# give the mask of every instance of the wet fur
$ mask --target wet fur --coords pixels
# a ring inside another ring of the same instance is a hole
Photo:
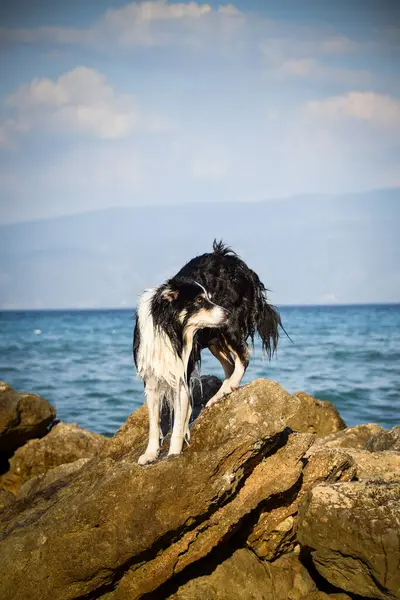
[[[235,252],[221,242],[214,241],[212,253],[206,253],[191,260],[174,276],[156,289],[146,291],[139,300],[135,324],[133,350],[135,364],[139,374],[144,381],[149,413],[153,411],[153,423],[150,427],[149,447],[139,461],[142,465],[155,460],[159,447],[155,440],[156,425],[154,419],[159,418],[163,398],[169,402],[180,422],[173,430],[170,449],[172,454],[181,452],[181,436],[189,438],[189,427],[190,407],[186,407],[190,395],[189,386],[196,366],[200,365],[202,349],[209,348],[220,361],[225,371],[225,381],[220,391],[207,405],[212,404],[239,385],[249,362],[248,339],[253,343],[256,332],[260,336],[263,350],[270,358],[277,347],[281,322],[278,310],[267,301],[267,290],[257,275],[238,256]],[[214,324],[210,325],[211,318]]]

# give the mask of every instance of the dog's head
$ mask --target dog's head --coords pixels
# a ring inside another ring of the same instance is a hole
[[[220,327],[226,323],[228,319],[228,312],[222,307],[214,303],[211,296],[202,285],[196,282],[184,280],[171,280],[162,292],[163,299],[170,303],[170,307],[184,328],[196,330],[208,327]]]

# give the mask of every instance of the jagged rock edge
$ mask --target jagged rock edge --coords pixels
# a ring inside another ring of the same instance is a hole
[[[113,592],[126,573],[128,573],[135,564],[146,562],[155,558],[159,552],[167,548],[177,541],[185,534],[204,524],[219,509],[227,504],[232,498],[236,496],[247,480],[251,475],[255,467],[269,456],[276,453],[280,448],[284,447],[292,430],[288,426],[282,431],[278,432],[264,440],[263,446],[257,448],[257,452],[254,456],[250,456],[244,467],[243,475],[235,488],[232,494],[219,497],[219,503],[211,501],[209,510],[202,515],[199,519],[190,522],[190,526],[183,526],[177,530],[166,534],[157,540],[157,542],[143,552],[128,560],[112,572],[114,576],[110,582],[105,583],[89,593],[80,596],[76,596],[75,600],[97,600],[102,597],[105,593]],[[253,448],[260,443],[260,440],[254,440]],[[159,586],[149,593],[152,594],[162,586]],[[233,451],[224,458],[228,458],[235,452]],[[188,551],[187,550],[181,553],[182,556]],[[98,577],[97,572],[92,579]],[[161,585],[170,581],[170,578]]]

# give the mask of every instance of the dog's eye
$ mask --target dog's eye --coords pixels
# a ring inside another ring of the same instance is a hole
[[[197,303],[201,303],[202,302],[202,298],[201,297],[197,297],[199,298],[196,298],[195,302]]]

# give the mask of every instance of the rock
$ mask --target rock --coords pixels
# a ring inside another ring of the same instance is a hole
[[[383,482],[400,482],[400,452],[392,452],[388,451],[380,452],[370,452],[367,450],[346,449],[346,451],[354,460],[356,468],[356,475],[359,480],[370,481],[375,480]]]
[[[212,555],[209,560],[205,561],[197,568],[205,572],[197,573],[194,569],[190,574],[190,579],[179,586],[175,593],[164,595],[157,595],[157,599],[166,598],[170,600],[264,600],[350,600],[350,596],[344,593],[334,593],[330,594],[316,590],[317,586],[307,570],[301,562],[297,553],[291,553],[284,556],[272,563],[263,562],[257,559],[252,552],[244,549],[238,549],[225,559]]]
[[[192,564],[208,555],[211,550],[227,540],[263,501],[278,505],[286,503],[285,494],[296,486],[302,474],[302,458],[312,443],[313,436],[306,434],[292,434],[285,424],[299,409],[301,403],[273,382],[258,380],[236,391],[211,408],[203,411],[193,426],[190,444],[180,456],[162,459],[151,465],[141,468],[136,462],[147,440],[139,438],[137,425],[143,424],[143,418],[131,416],[129,425],[120,431],[119,440],[87,463],[59,486],[55,484],[36,494],[19,499],[4,509],[0,518],[1,543],[0,570],[3,574],[0,599],[26,600],[45,600],[96,597],[107,594],[107,598],[133,600],[153,591]],[[134,444],[128,438],[135,437]]]
[[[39,438],[47,433],[49,425],[54,421],[56,414],[55,408],[45,399],[35,394],[26,394],[17,392],[4,382],[0,382],[0,455],[6,459],[11,456],[16,449],[24,444],[28,440],[34,438]]]
[[[167,597],[170,600],[270,600],[270,580],[265,566],[253,553],[245,549],[238,549],[229,557],[216,566],[211,573],[195,577],[180,587],[175,593]]]
[[[365,448],[372,452],[380,451],[384,451],[388,450],[400,452],[400,426],[397,426],[388,431],[381,431],[372,436],[367,442]]]
[[[37,475],[43,474],[53,468],[68,463],[72,463],[81,458],[90,458],[96,456],[108,441],[106,437],[84,430],[74,424],[60,422],[43,438],[29,441],[22,447],[18,449],[10,460],[10,472],[20,476],[22,483]]]
[[[356,477],[363,480],[397,481],[400,479],[400,453],[392,451],[377,452],[368,450],[373,448],[396,447],[397,432],[400,428],[395,428],[390,431],[384,431],[378,424],[361,424],[318,439],[308,452],[308,457],[323,449],[332,448],[341,449],[353,458],[356,469]]]
[[[341,448],[365,449],[370,438],[376,434],[384,431],[381,426],[374,424],[363,424],[347,428],[342,431],[336,432],[316,440],[315,446],[321,446]]]
[[[299,432],[312,433],[319,437],[325,436],[329,434],[337,432],[345,428],[346,426],[334,405],[327,401],[318,400],[304,392],[297,392],[293,395],[301,401],[301,409],[288,421],[288,425],[295,431]]]
[[[88,458],[81,458],[81,459],[55,467],[43,474],[34,477],[22,485],[17,495],[17,499],[20,500],[28,496],[42,492],[54,484],[59,487],[63,487],[71,482],[71,475],[79,471],[90,459]]]
[[[302,547],[310,550],[313,563],[318,571],[327,581],[345,591],[369,598],[392,600],[399,597],[400,583],[400,486],[396,484],[368,484],[359,482],[318,485],[308,492],[300,505],[298,525],[298,538]]]
[[[15,500],[15,497],[13,493],[4,489],[0,489],[0,511],[2,510],[8,505]]]
[[[17,494],[23,482],[22,478],[17,474],[16,474],[9,471],[4,474],[0,476],[0,490],[3,490],[13,494],[13,495]]]
[[[297,600],[308,599],[312,593],[317,591],[317,586],[307,570],[301,562],[297,553],[292,552],[281,557],[272,563],[265,563],[269,574],[269,593],[268,598],[272,598],[275,600]]]
[[[307,458],[303,472],[302,485],[293,490],[291,501],[279,507],[272,507],[268,505],[262,508],[258,517],[247,538],[247,544],[259,557],[269,561],[273,561],[286,552],[292,551],[296,543],[297,515],[299,503],[306,492],[316,485],[322,482],[350,481],[355,477],[356,469],[354,461],[351,456],[341,450],[331,449],[323,449],[310,455],[310,451],[315,448],[314,444],[306,454]]]

